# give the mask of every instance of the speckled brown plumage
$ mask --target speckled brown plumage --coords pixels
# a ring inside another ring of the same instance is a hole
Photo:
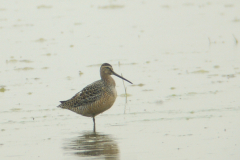
[[[84,116],[91,117],[95,116],[101,113],[110,108],[113,104],[116,98],[117,94],[115,88],[115,86],[109,86],[105,81],[99,80],[95,82],[85,87],[85,88],[70,99],[66,101],[61,101],[61,104],[57,107],[65,108],[63,109],[68,109]]]
[[[117,95],[117,92],[115,88],[115,82],[111,75],[114,75],[119,77],[131,83],[131,82],[120,76],[114,72],[112,66],[107,63],[103,63],[100,69],[101,80],[96,81],[89,85],[84,88],[74,96],[70,99],[66,101],[60,101],[61,103],[58,107],[65,109],[68,109],[74,112],[84,116],[91,117],[93,118],[94,126],[94,132],[95,130],[95,116],[105,111],[110,108],[114,103],[116,99]]]

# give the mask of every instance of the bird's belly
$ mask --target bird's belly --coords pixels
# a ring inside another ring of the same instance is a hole
[[[97,105],[95,106],[97,107],[92,107],[92,110],[95,116],[107,110],[112,107],[113,103],[114,104],[116,97],[112,96],[111,96],[107,99],[109,100],[104,101],[103,99],[102,103],[101,103]]]

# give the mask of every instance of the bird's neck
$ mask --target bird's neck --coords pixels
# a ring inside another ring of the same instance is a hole
[[[116,85],[114,79],[109,75],[101,75],[101,79],[105,82],[106,82],[107,85],[110,85],[115,87]]]

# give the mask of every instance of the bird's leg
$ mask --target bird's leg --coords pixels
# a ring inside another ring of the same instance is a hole
[[[96,131],[95,122],[95,116],[93,116],[93,124],[94,122],[93,131],[95,132]]]

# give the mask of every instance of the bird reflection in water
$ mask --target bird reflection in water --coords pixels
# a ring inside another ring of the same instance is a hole
[[[64,149],[73,154],[78,156],[88,158],[92,157],[93,159],[98,158],[96,159],[116,160],[120,159],[119,158],[119,151],[118,147],[117,142],[112,139],[110,135],[108,135],[96,132],[87,132],[73,139],[67,140],[69,141],[64,144]]]

